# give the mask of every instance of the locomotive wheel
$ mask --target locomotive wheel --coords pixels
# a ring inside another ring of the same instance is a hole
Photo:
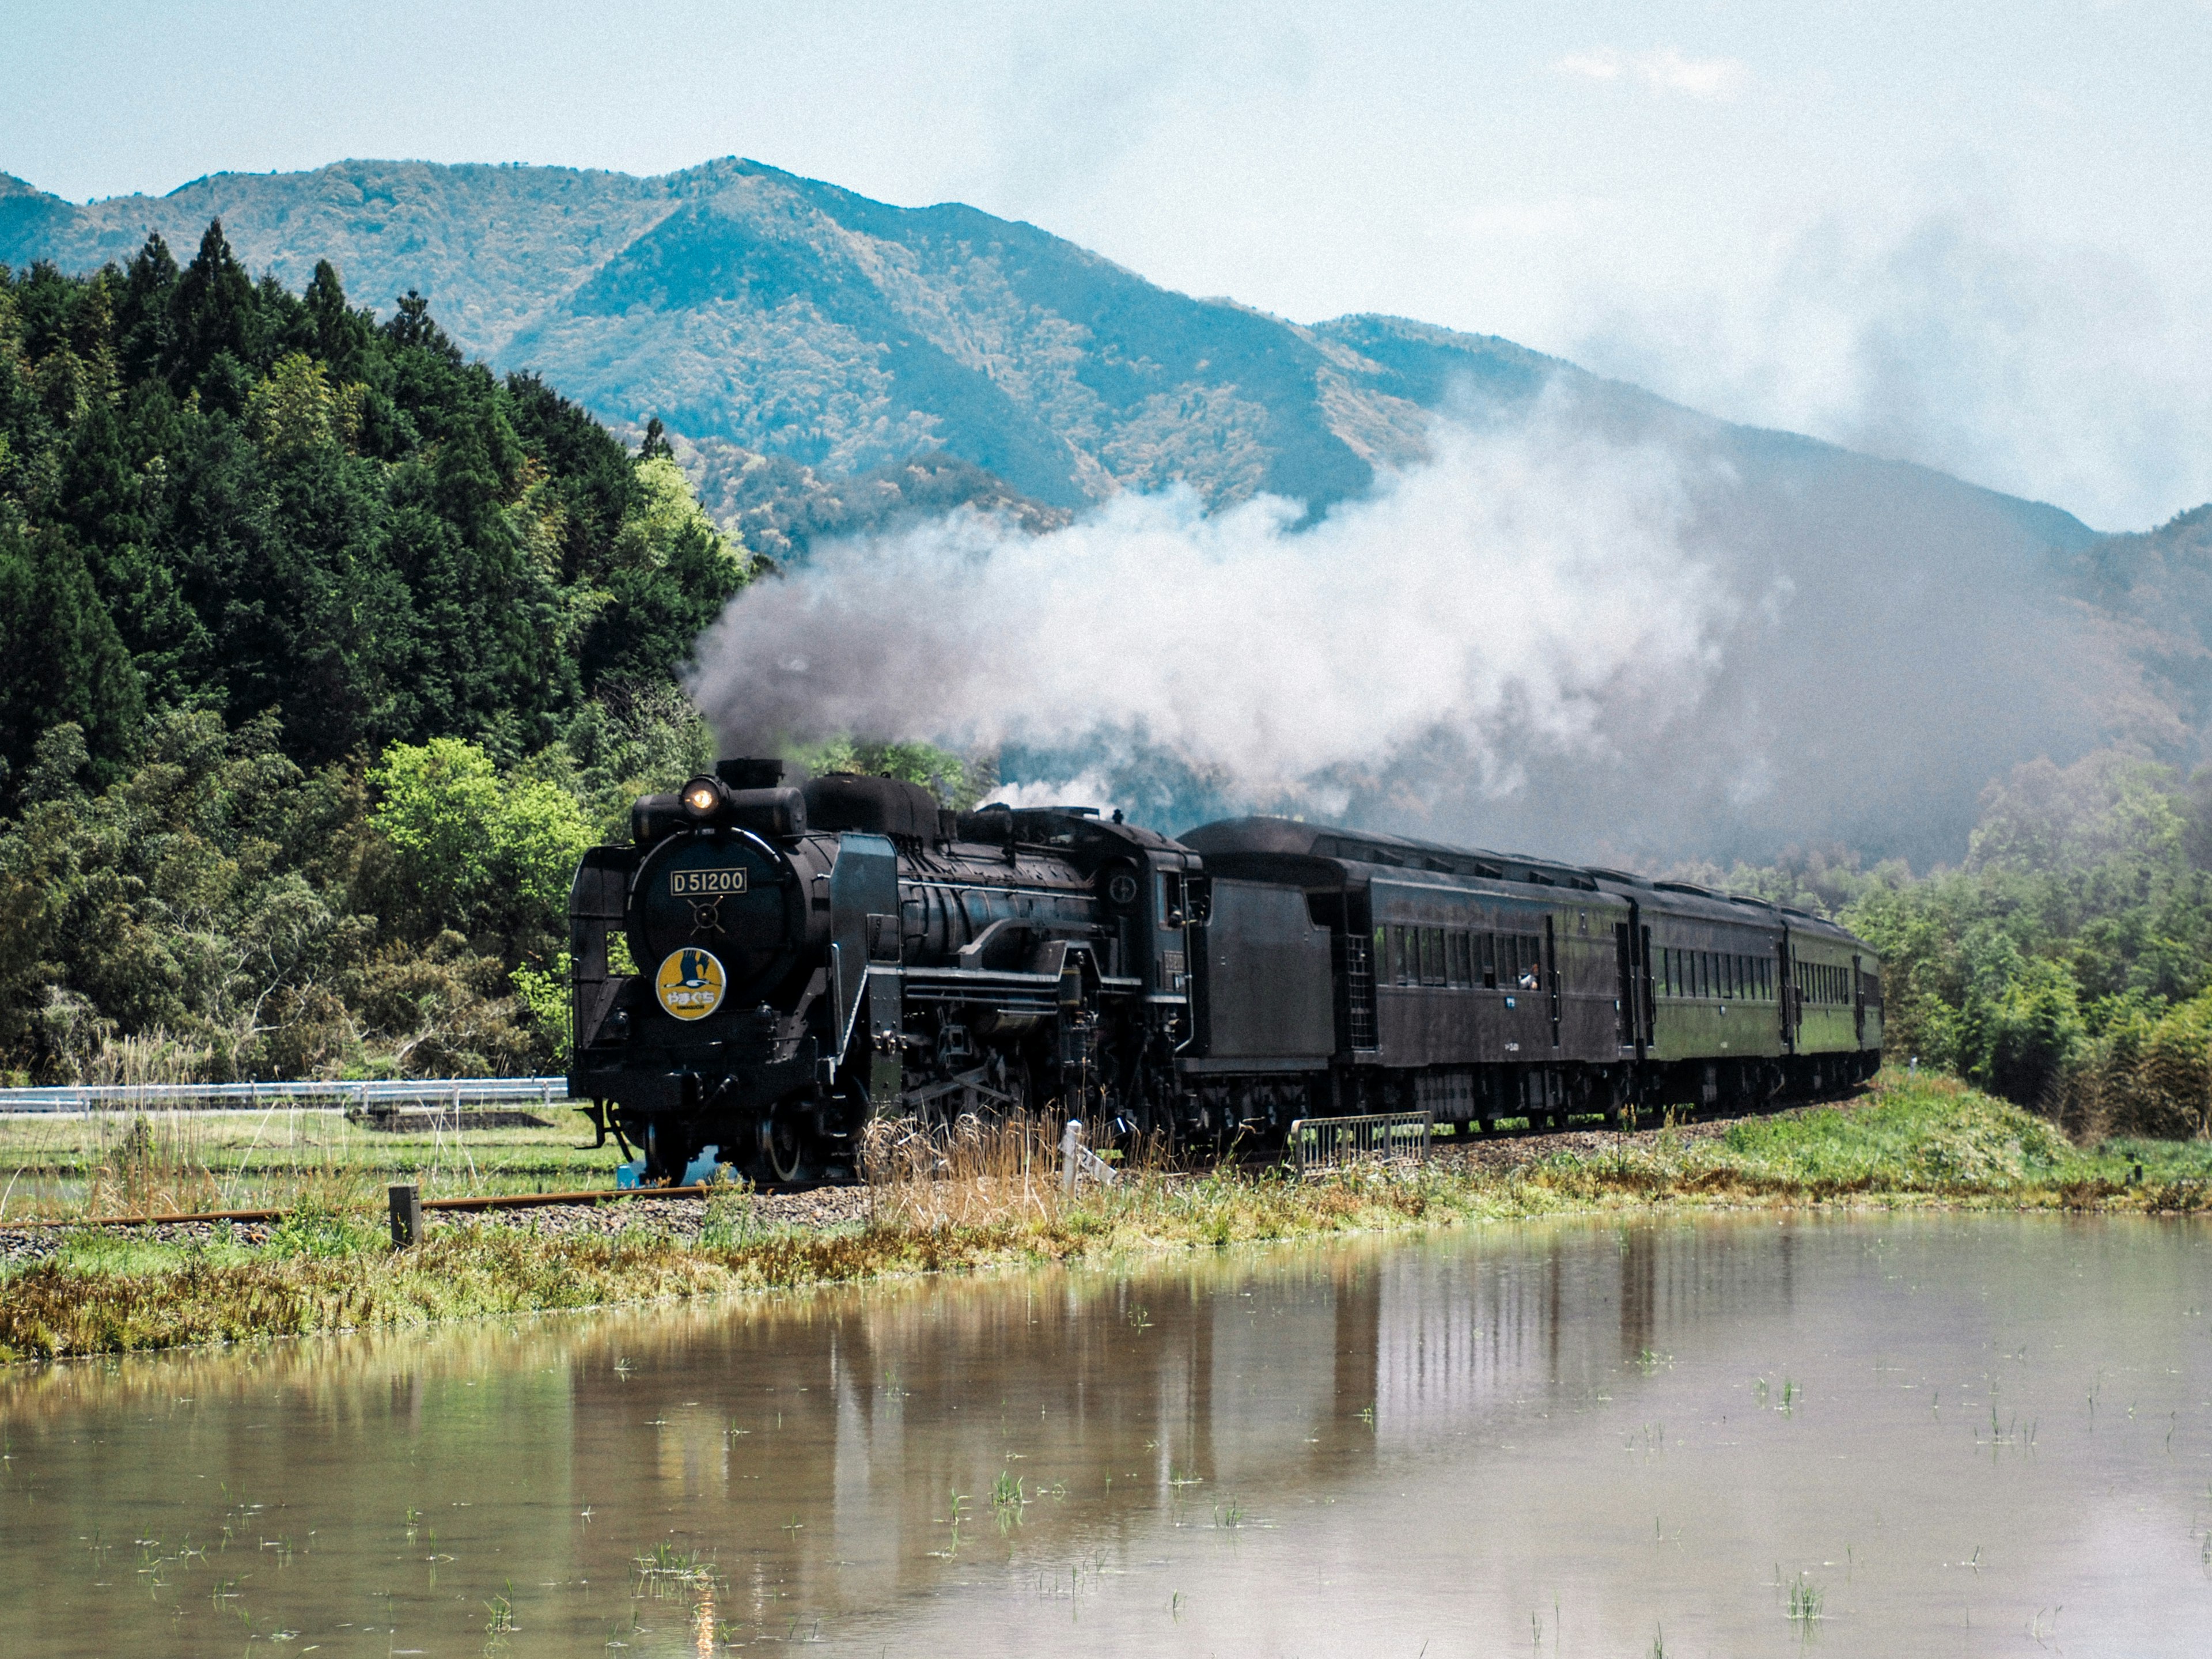
[[[684,1149],[684,1139],[678,1131],[657,1120],[647,1120],[643,1137],[644,1178],[647,1185],[668,1186],[679,1180],[690,1159],[690,1152]]]
[[[805,1127],[793,1117],[779,1114],[763,1121],[759,1133],[759,1150],[755,1173],[757,1180],[792,1185],[814,1179],[819,1171],[811,1138]]]

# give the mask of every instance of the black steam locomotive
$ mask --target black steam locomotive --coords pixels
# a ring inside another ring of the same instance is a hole
[[[1752,1108],[1852,1088],[1875,1070],[1882,1034],[1879,962],[1863,941],[1803,912],[1676,883],[1271,818],[1217,822],[1174,840],[1080,808],[945,812],[921,787],[885,778],[834,774],[787,787],[780,761],[735,760],[633,809],[633,844],[590,849],[573,885],[574,1099],[593,1101],[601,1132],[640,1146],[651,1179],[671,1180],[707,1145],[764,1179],[791,1181],[851,1164],[854,1137],[870,1116],[1013,1113],[1043,1104],[1185,1143],[1275,1139],[1297,1117],[1429,1109],[1441,1123],[1538,1122],[1674,1103]]]

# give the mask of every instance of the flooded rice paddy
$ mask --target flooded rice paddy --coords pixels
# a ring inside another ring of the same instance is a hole
[[[1501,1228],[1440,1239],[1238,1255],[1105,1274],[950,1280],[717,1305],[0,1373],[0,1647],[38,1655],[672,1655],[802,1645],[836,1654],[1600,1655],[2201,1653],[2212,1638],[2212,1229],[2182,1220],[1890,1217]]]

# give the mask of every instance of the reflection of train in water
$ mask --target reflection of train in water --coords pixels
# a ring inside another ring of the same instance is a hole
[[[1536,1121],[1672,1102],[1754,1108],[1850,1087],[1872,1074],[1881,1043],[1879,964],[1869,946],[1832,925],[1784,907],[1625,874],[1268,818],[1211,823],[1176,841],[1075,808],[943,813],[925,789],[885,778],[834,775],[786,787],[781,762],[739,760],[634,807],[632,843],[588,851],[571,894],[575,1043],[569,1086],[665,1180],[704,1145],[743,1150],[762,1176],[790,1180],[832,1164],[869,1115],[1015,1110],[1054,1099],[1081,1115],[1190,1139],[1276,1137],[1297,1116],[1428,1109],[1443,1122]]]

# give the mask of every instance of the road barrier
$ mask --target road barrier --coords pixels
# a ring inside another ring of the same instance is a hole
[[[520,1078],[82,1085],[0,1090],[0,1115],[118,1110],[263,1110],[273,1109],[368,1112],[416,1106],[458,1109],[465,1106],[565,1104],[568,1099],[566,1077]]]
[[[1434,1115],[1431,1111],[1294,1120],[1287,1139],[1298,1178],[1344,1169],[1358,1163],[1396,1164],[1426,1161],[1433,1135]]]

